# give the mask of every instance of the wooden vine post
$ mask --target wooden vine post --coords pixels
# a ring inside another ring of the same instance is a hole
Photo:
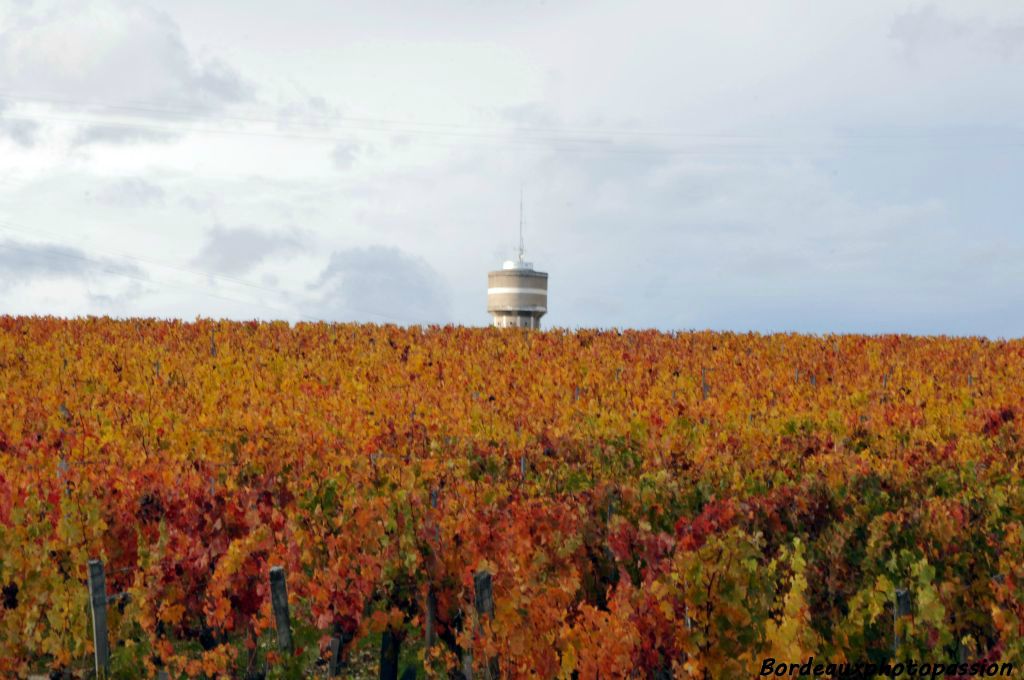
[[[436,629],[437,613],[437,598],[433,587],[429,587],[426,595],[424,645],[428,650],[436,644],[438,637]]]
[[[898,652],[901,641],[898,628],[900,619],[906,618],[911,616],[911,599],[909,590],[900,588],[895,591],[894,622],[894,653]]]
[[[96,558],[88,561],[88,587],[90,595],[90,607],[93,631],[95,666],[96,675],[101,678],[109,676],[110,668],[110,652],[107,619],[107,598],[104,568],[102,562]]]
[[[398,673],[401,642],[401,635],[396,631],[389,624],[383,634],[381,642],[379,680],[398,680]]]
[[[284,569],[280,566],[275,566],[270,569],[271,602],[275,620],[279,650],[286,654],[291,654],[293,648],[290,624],[290,618]]]
[[[330,677],[340,677],[342,666],[341,658],[342,652],[342,640],[338,635],[331,638],[329,650],[331,655],[328,665],[328,673]]]
[[[477,625],[478,633],[482,628],[482,622],[484,618],[493,620],[494,614],[493,581],[491,573],[484,571],[478,571],[474,576],[475,606],[477,614]],[[496,680],[500,678],[499,666],[497,656],[486,660],[484,675],[485,680]]]

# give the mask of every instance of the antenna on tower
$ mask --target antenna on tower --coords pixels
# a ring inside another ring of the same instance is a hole
[[[521,265],[524,261],[524,253],[525,251],[523,235],[523,188],[521,184],[520,206],[519,239],[518,260]]]

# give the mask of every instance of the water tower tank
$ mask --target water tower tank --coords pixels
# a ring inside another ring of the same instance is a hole
[[[519,260],[505,261],[501,270],[488,272],[488,312],[492,315],[493,325],[497,327],[514,327],[536,329],[540,328],[540,320],[547,310],[547,294],[548,274],[534,270],[532,263],[524,262],[520,254]]]

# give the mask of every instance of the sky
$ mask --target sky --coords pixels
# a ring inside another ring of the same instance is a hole
[[[1024,333],[1024,8],[1020,1],[772,0],[768,2],[435,0],[274,2],[258,0],[0,0],[0,314],[354,321],[407,324],[486,325],[486,273],[511,257],[517,244],[522,190],[526,258],[550,275],[547,327],[600,327],[827,333],[904,333],[1021,337]]]

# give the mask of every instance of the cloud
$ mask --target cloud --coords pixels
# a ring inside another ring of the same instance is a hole
[[[347,170],[353,166],[358,154],[358,145],[350,143],[338,143],[334,148],[332,152],[332,160],[336,168],[340,170]]]
[[[527,243],[532,261],[551,275],[550,325],[624,325],[644,327],[709,327],[742,329],[765,320],[748,314],[767,298],[795,301],[776,316],[773,328],[825,329],[841,315],[813,318],[819,309],[809,304],[829,295],[837,307],[877,296],[876,279],[894,288],[885,304],[932,287],[937,297],[945,293],[946,284],[932,279],[948,267],[952,255],[966,239],[947,227],[953,218],[947,200],[924,194],[880,197],[862,192],[855,177],[836,178],[827,163],[759,155],[710,157],[626,155],[622,158],[554,153],[536,167],[536,176],[545,177],[545,184],[527,184]]]
[[[519,127],[542,128],[553,128],[558,126],[559,121],[550,108],[540,102],[535,101],[514,106],[503,107],[498,112],[500,117]]]
[[[0,89],[18,95],[51,94],[72,106],[98,105],[139,107],[134,111],[145,116],[148,108],[172,110],[186,117],[202,116],[252,97],[252,86],[230,66],[216,58],[198,58],[184,43],[179,26],[164,12],[132,0],[60,0],[15,9],[6,23],[0,26]]]
[[[742,23],[726,5],[667,8],[663,2],[539,5],[509,23],[478,15],[479,23],[451,22],[445,10],[423,10],[430,20],[395,26],[372,11],[321,8],[347,20],[309,23],[286,7],[268,9],[246,32],[229,29],[247,21],[242,5],[226,6],[207,21],[187,3],[151,3],[156,12],[126,2],[66,0],[67,18],[45,8],[0,11],[0,93],[8,88],[125,107],[117,116],[98,106],[49,113],[46,103],[12,102],[8,116],[36,115],[43,128],[30,155],[0,138],[0,194],[5,214],[18,224],[118,240],[116,247],[226,273],[272,289],[275,296],[224,287],[224,296],[272,304],[235,306],[182,285],[149,295],[135,311],[151,314],[280,314],[275,305],[346,320],[430,320],[485,324],[486,271],[509,257],[517,240],[519,188],[524,184],[527,258],[551,274],[551,310],[543,325],[838,329],[949,329],[991,300],[1010,308],[1024,240],[1013,198],[1024,161],[1014,150],[1020,131],[1021,11],[1004,3],[835,3],[758,5]],[[204,43],[258,80],[260,112],[231,110],[250,88],[232,68],[211,66]],[[978,331],[1024,332],[1020,316],[991,314]],[[88,151],[67,158],[63,144],[69,130]],[[61,279],[30,286],[55,292],[76,287]],[[188,126],[164,109],[208,118]],[[185,131],[173,144],[160,144],[163,130]],[[301,225],[309,239],[270,225]],[[139,25],[145,41],[124,27],[126,15]],[[188,129],[256,133],[193,135]],[[433,65],[412,70],[422,55]],[[421,121],[416,125],[357,121]]]
[[[24,148],[29,148],[35,145],[39,128],[39,124],[35,121],[19,119],[15,120],[0,118],[0,135],[5,136],[12,140],[16,144]]]
[[[39,125],[36,121],[23,118],[13,118],[5,116],[5,111],[10,106],[5,102],[0,100],[0,137],[7,137],[17,145],[24,148],[31,148],[36,144]]]
[[[297,124],[306,129],[328,129],[341,115],[340,109],[321,96],[302,93],[299,98],[287,102],[279,106],[277,114],[279,129],[287,130]]]
[[[357,319],[382,323],[443,323],[451,318],[447,287],[442,277],[422,259],[409,255],[394,247],[373,246],[334,252],[313,288],[320,295],[317,304],[320,316],[333,320],[346,320]]]
[[[1013,26],[995,28],[992,32],[992,38],[994,42],[995,48],[999,54],[1005,58],[1009,58],[1016,55],[1017,50],[1024,49],[1024,23]]]
[[[154,203],[162,202],[165,197],[165,192],[161,187],[140,177],[127,177],[110,183],[97,193],[97,198],[104,203],[126,207],[139,207]]]
[[[95,258],[76,248],[56,245],[29,243],[8,239],[0,242],[0,288],[8,288],[16,285],[49,279],[68,278],[83,280],[103,278],[109,275],[140,279],[146,278],[146,273],[133,264],[102,258]]]
[[[206,241],[200,253],[193,259],[194,263],[215,272],[227,274],[240,274],[248,271],[272,257],[286,255],[302,251],[307,236],[295,229],[282,233],[269,232],[253,227],[226,228],[218,225],[208,231]]]
[[[1010,23],[994,26],[979,18],[950,18],[933,4],[927,4],[902,13],[894,19],[890,29],[890,37],[903,45],[905,57],[913,59],[926,50],[939,50],[955,42],[966,42],[983,49],[994,51],[1004,58],[1011,58],[1024,43],[1024,23]]]
[[[967,22],[951,20],[941,14],[934,5],[929,4],[912,9],[897,16],[893,21],[890,31],[890,37],[902,44],[908,56],[912,56],[925,45],[947,42],[964,36],[971,32],[971,27]]]
[[[332,152],[332,160],[335,166],[339,170],[347,170],[352,168],[365,151],[365,145],[355,142],[339,142],[334,148]]]

